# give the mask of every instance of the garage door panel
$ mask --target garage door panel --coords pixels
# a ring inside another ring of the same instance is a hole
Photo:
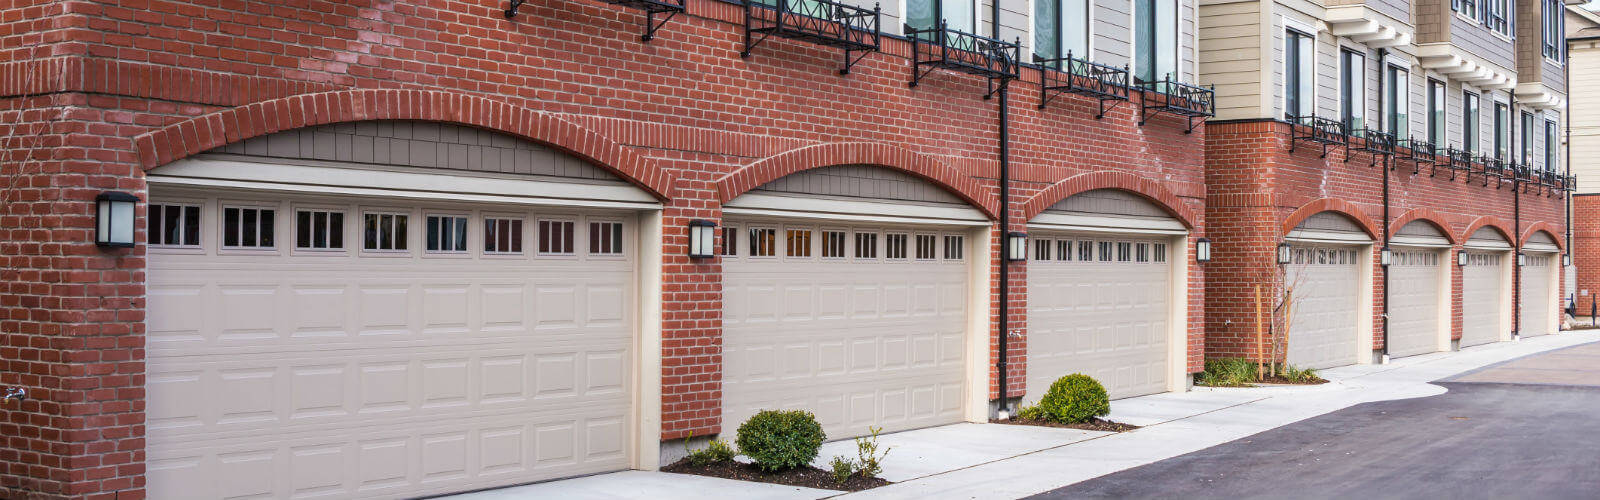
[[[1523,266],[1521,272],[1521,320],[1520,330],[1522,336],[1537,336],[1553,333],[1557,329],[1555,305],[1552,300],[1554,282],[1550,276],[1557,254],[1529,252],[1527,256],[1527,265]]]
[[[1445,259],[1439,251],[1428,249],[1394,250],[1389,270],[1391,274],[1389,283],[1393,293],[1390,300],[1389,355],[1396,357],[1413,355],[1439,351],[1442,324],[1438,320],[1443,295],[1439,285],[1440,275],[1443,271],[1442,263]]]
[[[1500,337],[1504,307],[1504,264],[1508,258],[1506,252],[1468,252],[1468,265],[1463,269],[1463,322],[1461,346],[1479,345],[1498,341]]]
[[[1289,264],[1286,279],[1295,292],[1287,342],[1287,363],[1303,368],[1327,368],[1355,363],[1358,337],[1359,283],[1358,247],[1328,247],[1297,244],[1293,250],[1294,260]]]

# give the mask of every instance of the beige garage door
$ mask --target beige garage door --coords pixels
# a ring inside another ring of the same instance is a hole
[[[1028,266],[1028,371],[1026,400],[1037,401],[1057,378],[1072,373],[1088,374],[1104,384],[1113,399],[1162,392],[1168,390],[1171,277],[1170,253],[1166,239],[1087,235],[1071,236],[1034,233],[1032,258]]]
[[[1462,268],[1463,276],[1463,325],[1460,345],[1464,347],[1500,341],[1502,333],[1509,330],[1509,322],[1506,277],[1507,265],[1512,247],[1498,232],[1489,228],[1483,228],[1474,233],[1466,243],[1467,264]]]
[[[1554,282],[1551,277],[1553,267],[1558,263],[1556,253],[1538,252],[1527,252],[1527,265],[1522,268],[1521,307],[1521,335],[1525,337],[1544,335],[1554,333],[1557,328],[1556,317],[1557,311],[1552,299]]]
[[[1393,250],[1390,271],[1390,286],[1394,294],[1390,301],[1389,354],[1394,357],[1406,356],[1440,351],[1440,308],[1443,298],[1439,281],[1443,268],[1444,257],[1440,250],[1401,247]]]
[[[248,190],[181,188],[206,167],[202,161],[152,171],[148,292],[148,482],[150,498],[394,498],[470,490],[627,468],[631,374],[636,303],[634,279],[637,216],[634,212],[391,197],[329,196]],[[213,173],[272,179],[285,164],[222,164]],[[460,172],[415,186],[437,190],[470,180],[471,172]],[[373,186],[407,178],[394,172],[358,171]],[[340,171],[289,173],[303,180],[334,179]],[[491,185],[531,191],[514,179],[496,178]]]
[[[1370,244],[1370,238],[1346,217],[1335,213],[1323,212],[1309,217],[1287,236],[1291,246],[1291,261],[1285,266],[1285,286],[1291,290],[1291,312],[1287,342],[1287,363],[1304,368],[1325,368],[1357,363],[1361,333],[1360,324],[1368,315],[1363,314],[1360,293],[1362,264],[1369,261],[1362,254],[1367,247],[1357,244]]]

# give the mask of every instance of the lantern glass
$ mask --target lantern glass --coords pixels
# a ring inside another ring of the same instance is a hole
[[[1457,265],[1463,267],[1468,264],[1469,256],[1465,251],[1461,251],[1457,253]]]
[[[1292,247],[1287,243],[1280,243],[1277,248],[1278,251],[1277,256],[1277,263],[1281,265],[1286,265],[1290,263],[1292,258]]]
[[[1562,254],[1562,267],[1571,267],[1571,258],[1570,254]]]
[[[1006,259],[1010,261],[1022,261],[1026,259],[1026,253],[1027,237],[1026,233],[1018,232],[1012,232],[1007,234],[1007,250]]]
[[[127,193],[119,192],[104,192],[96,197],[96,244],[105,247],[133,247],[134,242],[135,208],[138,198]]]
[[[1517,252],[1517,266],[1525,266],[1527,259],[1527,255],[1521,252]]]
[[[1196,261],[1202,263],[1209,262],[1211,259],[1212,241],[1207,238],[1199,238],[1196,243]]]
[[[689,224],[689,257],[694,258],[711,258],[714,254],[714,243],[716,223],[706,220],[692,220]]]
[[[1392,261],[1392,253],[1391,249],[1385,246],[1381,248],[1380,253],[1380,264],[1383,266],[1389,266]]]

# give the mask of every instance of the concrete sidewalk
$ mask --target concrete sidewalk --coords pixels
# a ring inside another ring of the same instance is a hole
[[[752,498],[1015,498],[1036,494],[1092,478],[1196,451],[1361,403],[1439,395],[1445,388],[1428,383],[1529,354],[1600,341],[1600,331],[1573,332],[1398,359],[1387,365],[1358,365],[1321,371],[1330,383],[1317,386],[1291,386],[1248,388],[1196,388],[1190,392],[1162,394],[1114,401],[1111,419],[1144,427],[1120,434],[1037,427],[967,423],[881,435],[880,442],[890,449],[883,476],[896,484],[853,494],[665,473],[632,471],[480,492],[452,497],[470,500],[538,498]],[[816,463],[823,464],[834,455],[855,456],[854,443],[848,440],[825,444]]]

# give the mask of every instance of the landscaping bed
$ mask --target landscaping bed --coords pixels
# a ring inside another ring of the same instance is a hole
[[[765,472],[753,465],[734,461],[729,461],[696,466],[686,458],[660,470],[665,472],[689,474],[729,479],[822,489],[852,491],[859,491],[892,484],[888,481],[880,478],[866,478],[855,474],[841,484],[836,481],[832,473],[811,466],[803,466],[772,473]]]
[[[1291,379],[1281,375],[1266,377],[1255,382],[1262,384],[1279,385],[1318,385],[1328,383],[1328,380],[1321,378],[1320,376],[1312,375],[1298,379]]]
[[[1140,428],[1140,426],[1116,422],[1099,418],[1093,418],[1086,422],[1076,423],[1064,423],[1041,419],[1029,419],[1018,417],[1007,420],[991,419],[990,423],[1014,425],[1025,425],[1060,428],[1066,428],[1091,431],[1114,432],[1125,432]]]

